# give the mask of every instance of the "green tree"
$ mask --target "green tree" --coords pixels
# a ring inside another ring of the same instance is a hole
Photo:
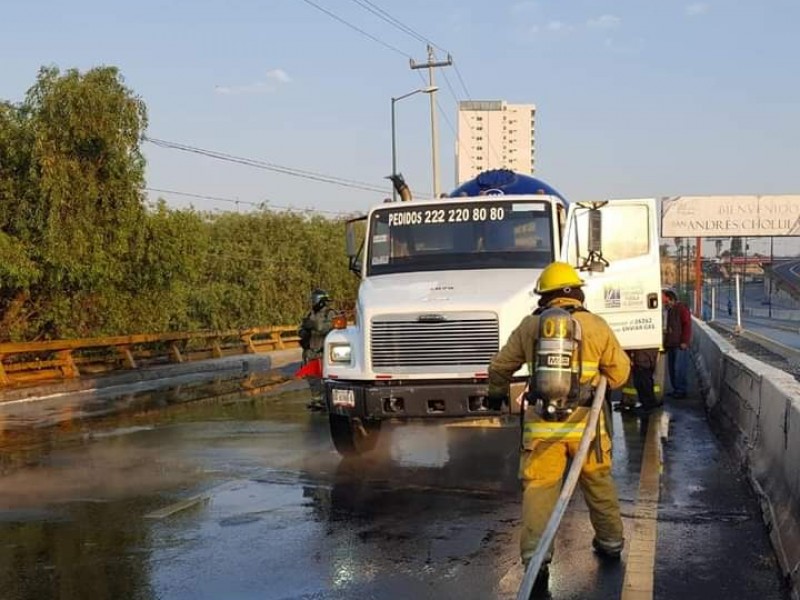
[[[139,146],[147,121],[145,106],[113,67],[100,67],[84,72],[43,68],[21,104],[0,103],[0,340],[87,336],[175,330],[224,329],[299,322],[307,309],[309,292],[316,287],[326,288],[340,306],[352,306],[359,281],[347,270],[343,221],[300,212],[207,213],[171,209],[162,201],[150,207],[144,201],[144,160]]]
[[[3,209],[0,218],[3,232],[12,238],[19,257],[23,255],[37,267],[15,281],[11,274],[2,272],[2,301],[6,310],[23,296],[30,305],[28,325],[49,336],[85,335],[91,330],[103,330],[106,319],[102,297],[111,295],[114,286],[121,283],[126,272],[124,265],[145,219],[142,194],[145,164],[138,145],[147,122],[145,104],[125,85],[116,67],[100,67],[81,73],[72,69],[62,74],[56,67],[41,68],[36,82],[20,105],[4,104],[0,110],[0,158],[5,166],[0,173],[0,191]],[[15,268],[20,276],[26,263],[24,259]],[[7,331],[0,335],[14,335]]]

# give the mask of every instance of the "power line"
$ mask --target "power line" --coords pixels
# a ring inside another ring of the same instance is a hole
[[[370,0],[351,0],[361,7],[418,41],[423,42],[451,56],[449,52],[428,38],[411,27],[407,25]],[[454,136],[458,147],[464,150],[465,146],[438,100],[436,102],[438,109]],[[446,85],[458,108],[459,102],[458,95],[444,69],[442,75]],[[455,69],[458,80],[467,98],[471,100],[471,95],[466,85],[463,76],[454,61],[452,63]],[[500,156],[489,138],[487,138],[490,151],[498,162],[502,163]],[[474,168],[475,160],[471,152],[466,153],[470,158]]]
[[[409,54],[406,53],[394,46],[374,36],[325,8],[309,0],[302,0],[307,4],[324,13],[330,17],[380,45],[405,57],[411,58]]]
[[[458,100],[458,97],[446,73],[443,69],[442,74],[443,78],[450,93],[456,102],[457,104]]]
[[[453,66],[463,89],[468,100],[472,100],[471,95],[468,90],[459,70],[458,66],[454,61]]]
[[[297,211],[343,215],[353,214],[352,212],[328,210],[322,209],[302,208],[284,205],[277,205],[268,200],[260,202],[254,202],[225,197],[193,193],[160,188],[144,187],[145,190],[153,192],[214,201],[232,203],[238,206],[240,204],[247,205],[264,210],[275,208],[292,211]]]
[[[466,148],[458,133],[450,121],[446,113],[437,100],[437,105],[441,114],[455,137],[457,145],[461,148]],[[456,104],[457,112],[459,107],[459,98],[445,71],[441,72],[448,89]],[[498,163],[503,163],[499,155],[491,141],[491,137],[487,137],[489,149],[491,151]],[[475,159],[471,153],[468,152],[473,168],[476,166]],[[456,72],[466,92],[466,88],[458,71]],[[472,131],[472,125],[467,121],[467,124]]]
[[[464,147],[464,144],[458,133],[450,122],[444,110],[440,107],[439,108],[441,113],[453,134],[459,147]],[[457,114],[460,105],[458,97],[445,71],[441,71],[446,84],[456,104]],[[491,141],[491,137],[487,137],[489,149],[494,155],[498,163],[503,163],[499,155]],[[470,152],[470,157],[473,167],[475,166],[475,161]],[[467,124],[472,132],[472,126],[467,120]]]
[[[425,36],[404,23],[370,0],[351,0],[355,3],[394,27],[400,31],[405,33],[417,41],[427,44],[450,56],[452,54]],[[447,78],[445,70],[442,73],[445,78],[446,83],[455,100],[458,101],[458,96]],[[452,65],[456,68],[458,78],[468,98],[470,96],[463,79],[455,64]]]
[[[459,136],[453,124],[450,120],[446,112],[442,107],[437,98],[436,102],[437,108],[449,129],[452,133],[457,144],[462,150],[467,148],[464,141]],[[467,156],[471,159],[472,165],[475,168],[475,160],[471,153],[467,152]],[[427,83],[421,72],[417,71],[418,74],[423,84]]]
[[[427,44],[449,55],[451,53],[435,43],[425,36],[393,16],[370,0],[352,0],[354,2],[416,40]],[[471,95],[457,64],[453,60],[452,64],[459,82],[467,98],[471,100]],[[463,147],[463,142],[459,138],[458,134],[453,126],[449,121],[445,112],[437,101],[437,105],[441,114],[455,137],[459,147]],[[444,69],[441,75],[458,108],[459,98]],[[489,149],[494,156],[498,163],[502,163],[501,157],[491,142],[491,138],[487,137]],[[474,158],[472,158],[474,167]]]
[[[352,0],[357,4],[377,16],[397,29],[405,33],[420,42],[430,45],[444,53],[449,55],[449,52],[429,39],[425,36],[404,23],[370,0]]]
[[[226,153],[210,150],[175,142],[144,136],[143,140],[160,147],[196,154],[224,161],[243,165],[301,178],[337,185],[345,187],[386,194],[386,188],[380,187],[364,182],[318,173],[311,171],[284,166],[261,160],[242,157]]]
[[[430,45],[444,53],[450,55],[451,53],[435,43],[427,37],[407,25],[370,0],[351,0],[355,3],[397,29],[405,33],[417,41]],[[463,78],[457,65],[453,64],[460,83],[468,99],[472,98],[467,88]],[[447,84],[457,102],[458,100],[457,95],[450,84],[444,72],[443,73]]]
[[[356,4],[395,28],[411,37],[415,40],[429,45],[437,49],[446,54],[450,55],[451,53],[411,27],[404,23],[370,0],[351,0]],[[358,31],[366,35],[371,39],[380,43],[384,44],[383,40],[378,40],[373,36],[357,28],[348,22],[327,10],[319,8],[337,20]],[[471,99],[471,96],[458,67],[454,62],[454,67],[459,81],[468,99]],[[445,74],[445,80],[455,100],[458,101],[458,97]],[[396,51],[406,56],[406,54],[392,47],[391,49]],[[312,4],[309,0],[303,0]]]
[[[417,41],[425,43],[451,56],[449,52],[419,32],[404,23],[370,0],[352,0],[357,5]],[[319,6],[310,0],[303,0],[307,3],[328,15],[332,18],[372,40],[387,48],[411,59],[409,55],[395,47],[386,43],[328,10]],[[459,138],[458,134],[438,100],[436,104],[438,109],[454,136],[459,147],[463,147],[464,142]],[[459,68],[453,62],[458,80],[468,99],[472,99]],[[443,72],[446,84],[458,107],[459,97],[449,79]],[[499,161],[499,156],[493,145],[489,143],[490,150]],[[468,152],[474,166],[474,157]]]
[[[368,0],[351,0],[355,3],[387,23],[418,41],[425,43],[431,43],[423,36],[404,24],[384,10]]]

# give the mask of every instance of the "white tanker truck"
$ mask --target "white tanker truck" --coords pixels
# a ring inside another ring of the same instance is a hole
[[[661,294],[657,204],[655,199],[632,199],[568,204],[557,191],[539,179],[504,170],[486,171],[442,199],[385,203],[371,209],[366,216],[347,222],[347,242],[351,269],[361,277],[353,325],[332,331],[325,340],[323,372],[332,441],[342,455],[360,454],[374,448],[384,420],[427,419],[463,419],[501,415],[489,409],[486,399],[488,363],[522,318],[536,309],[538,296],[532,291],[542,269],[555,259],[577,266],[586,282],[586,307],[607,319],[625,349],[659,348],[662,340]],[[520,383],[528,379],[526,366],[515,375]]]

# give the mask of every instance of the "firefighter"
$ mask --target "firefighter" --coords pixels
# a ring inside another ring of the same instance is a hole
[[[303,364],[306,365],[312,361],[321,359],[326,335],[333,329],[332,322],[335,315],[334,309],[329,306],[330,297],[323,289],[315,289],[310,296],[311,309],[304,318],[298,330],[298,334],[300,338],[300,344],[303,350]],[[312,410],[324,410],[324,388],[321,378],[315,374],[307,377],[312,396],[308,408]]]
[[[519,473],[523,486],[522,527],[520,545],[522,562],[525,566],[534,552],[559,496],[568,461],[576,452],[587,421],[595,387],[601,374],[606,376],[610,388],[617,389],[629,378],[630,361],[607,322],[584,309],[583,282],[575,269],[566,263],[553,262],[542,273],[534,290],[540,295],[539,307],[532,315],[526,316],[511,334],[506,344],[492,360],[489,369],[489,404],[494,410],[509,402],[509,386],[513,375],[523,364],[527,364],[531,375],[523,411],[523,429]],[[618,560],[623,547],[623,530],[616,487],[611,475],[611,442],[606,423],[608,416],[604,414],[598,424],[598,435],[581,471],[580,484],[595,532],[593,546],[598,555]],[[544,378],[555,369],[539,368],[539,353],[550,332],[539,329],[551,318],[548,313],[562,319],[566,313],[567,329],[577,339],[563,361],[554,362],[566,367],[571,378],[566,402],[554,405],[543,400],[541,391],[536,389],[545,387],[537,372]],[[534,591],[547,588],[552,548],[537,577]]]
[[[631,381],[622,389],[622,398],[614,409],[626,413],[633,412],[644,417],[664,405],[658,397],[656,391],[655,376],[659,353],[658,349],[643,349],[629,350],[628,355],[631,361],[632,371]],[[637,399],[640,404],[637,408]]]

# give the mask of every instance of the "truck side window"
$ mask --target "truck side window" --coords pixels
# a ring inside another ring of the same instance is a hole
[[[602,207],[602,233],[603,257],[613,265],[615,261],[630,259],[649,254],[652,241],[650,238],[648,206],[644,205],[617,205],[610,204]],[[576,213],[578,243],[573,239],[569,240],[570,264],[579,264],[579,258],[585,258],[588,253],[587,245],[588,235],[588,210]],[[619,231],[625,231],[625,236],[620,235]]]

